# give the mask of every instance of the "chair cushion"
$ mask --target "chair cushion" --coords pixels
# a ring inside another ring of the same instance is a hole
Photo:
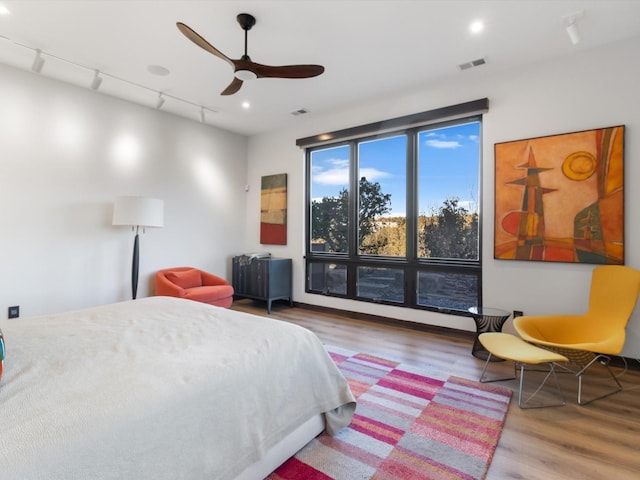
[[[527,364],[536,364],[554,362],[566,362],[569,360],[564,356],[533,345],[526,342],[520,338],[510,334],[499,332],[481,333],[478,338],[484,347],[495,356],[506,360],[510,360]]]
[[[229,285],[221,285],[219,286],[202,286],[189,289],[185,294],[185,298],[199,301],[207,303],[213,303],[219,300],[228,298],[233,296],[233,287]]]
[[[188,289],[202,286],[202,279],[199,270],[195,269],[188,269],[190,270],[168,272],[165,277],[171,282],[180,287],[184,289]]]

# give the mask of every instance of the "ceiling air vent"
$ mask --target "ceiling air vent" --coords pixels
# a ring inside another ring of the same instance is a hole
[[[307,109],[303,108],[300,109],[290,113],[294,116],[297,116],[309,113],[309,112]]]
[[[458,66],[460,70],[465,70],[483,65],[486,63],[486,59],[484,57],[472,61],[461,64]]]

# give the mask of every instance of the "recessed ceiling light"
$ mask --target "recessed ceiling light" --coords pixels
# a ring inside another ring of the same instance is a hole
[[[4,5],[0,5],[0,15],[7,15],[11,13],[9,9],[5,6]]]
[[[147,67],[147,71],[152,74],[160,76],[166,76],[170,74],[170,71],[166,68],[162,66],[158,65],[150,65],[148,66]]]
[[[249,107],[251,106],[249,101],[246,101],[242,102],[242,108],[247,109],[251,108]]]
[[[478,20],[476,20],[470,24],[470,31],[473,33],[478,33],[480,32],[484,29],[484,25],[482,21]]]

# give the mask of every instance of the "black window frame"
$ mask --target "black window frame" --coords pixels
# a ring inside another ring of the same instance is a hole
[[[429,129],[435,129],[477,121],[480,125],[480,139],[482,143],[482,115],[488,111],[488,98],[470,102],[343,130],[297,140],[297,145],[305,149],[306,174],[305,181],[305,292],[347,299],[464,316],[471,316],[467,310],[418,304],[418,275],[421,271],[430,272],[459,273],[474,276],[477,282],[477,306],[482,308],[482,202],[479,202],[478,217],[478,256],[477,260],[418,257],[418,178],[417,139],[420,132]],[[405,257],[394,257],[360,254],[358,242],[358,181],[356,155],[358,143],[402,134],[407,135],[406,196],[406,214],[407,218],[406,237],[407,252]],[[349,208],[349,253],[318,252],[311,249],[311,160],[313,152],[343,145],[350,145]],[[357,296],[358,267],[386,268],[399,269],[404,272],[404,294],[402,303]],[[346,294],[341,294],[311,288],[311,264],[342,265],[346,266]],[[480,143],[478,173],[478,195],[482,190],[482,147]]]

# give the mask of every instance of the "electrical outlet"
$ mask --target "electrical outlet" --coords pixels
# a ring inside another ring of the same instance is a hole
[[[523,311],[515,310],[513,312],[513,316],[514,318],[523,316]]]
[[[19,316],[19,306],[12,306],[8,307],[8,317],[9,319],[14,318],[18,318]]]

